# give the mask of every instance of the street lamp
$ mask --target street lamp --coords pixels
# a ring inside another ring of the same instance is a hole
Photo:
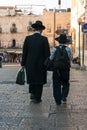
[[[54,41],[54,47],[55,45],[55,20],[56,22],[55,17],[56,17],[55,14],[56,16],[55,12],[56,14],[56,9],[54,7],[54,13],[53,11],[54,15],[54,34],[53,39],[54,37],[53,43]]]

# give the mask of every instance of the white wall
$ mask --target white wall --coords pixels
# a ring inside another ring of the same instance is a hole
[[[84,8],[85,5],[84,4],[85,4],[85,2],[84,3],[81,3],[81,1],[80,0],[75,0],[75,6],[73,7],[73,5],[71,6],[71,31],[73,28],[76,29],[76,43],[75,44],[76,44],[76,49],[78,49],[78,39],[79,39],[78,34],[79,33],[79,23],[78,23],[78,19],[81,17],[82,14],[84,14],[85,11],[85,8]],[[73,4],[74,1],[73,0],[71,0],[72,2],[71,3]],[[73,7],[73,8],[72,8]]]

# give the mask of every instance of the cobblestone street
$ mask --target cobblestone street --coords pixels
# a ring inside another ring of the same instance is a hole
[[[83,71],[74,69],[71,69],[70,87],[70,91],[68,99],[67,104],[63,104],[60,106],[56,106],[55,102],[53,98],[52,89],[52,73],[48,71],[48,83],[44,86],[43,93],[42,102],[39,104],[34,104],[34,103],[30,101],[30,96],[28,92],[28,86],[27,84],[23,85],[19,85],[15,84],[16,74],[20,67],[21,66],[14,66],[16,65],[10,66],[6,66],[4,65],[0,70],[0,130],[87,130],[87,71]]]

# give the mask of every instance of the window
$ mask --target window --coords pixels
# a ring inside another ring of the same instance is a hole
[[[57,35],[60,35],[61,33],[61,25],[59,24],[58,23],[57,27],[56,31],[55,31]]]
[[[70,28],[70,26],[69,22],[66,26],[66,27],[69,31]]]
[[[2,33],[2,29],[0,25],[0,33]]]
[[[17,32],[17,28],[15,23],[13,23],[11,28],[10,29],[11,34],[12,33],[16,33]]]
[[[32,25],[31,27],[32,23],[30,20],[28,27],[27,25],[27,30],[30,31],[32,31]]]
[[[1,39],[0,41],[0,49],[1,47]]]
[[[51,33],[51,25],[49,23],[47,26],[47,32],[50,33]]]

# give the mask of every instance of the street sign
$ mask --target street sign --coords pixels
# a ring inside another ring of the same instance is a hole
[[[87,33],[87,23],[85,23],[82,27],[82,29],[83,33]]]

